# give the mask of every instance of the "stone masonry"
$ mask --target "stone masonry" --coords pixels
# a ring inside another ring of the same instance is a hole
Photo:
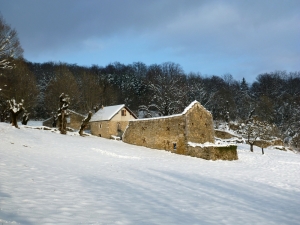
[[[191,143],[214,143],[214,136],[213,119],[211,113],[204,108],[199,102],[194,101],[180,114],[170,116],[129,121],[129,124],[123,136],[123,141],[130,144],[138,145],[156,149],[166,150],[174,153],[215,160],[218,159],[222,159],[222,155],[217,151],[215,147],[206,148],[205,152],[209,151],[210,153],[200,154],[205,148],[193,147],[188,144]],[[236,156],[231,159],[225,158],[228,160],[237,159],[236,146],[233,151]],[[232,148],[228,148],[228,152],[232,150]],[[213,153],[218,152],[218,155]],[[201,156],[205,155],[205,157]]]

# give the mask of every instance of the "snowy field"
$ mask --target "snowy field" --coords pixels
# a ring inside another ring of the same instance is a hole
[[[81,137],[77,135],[63,135],[44,130],[26,128],[21,125],[19,130],[4,123],[0,123],[1,142],[0,147],[0,224],[163,224],[231,224],[253,225],[264,224],[268,225],[277,224],[300,224],[300,154],[270,149],[265,149],[265,155],[261,155],[261,150],[256,147],[254,153],[249,152],[249,146],[242,144],[238,146],[239,161],[210,161],[127,144],[120,141],[109,140],[93,136]]]

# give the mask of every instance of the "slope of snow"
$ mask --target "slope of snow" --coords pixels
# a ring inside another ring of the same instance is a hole
[[[114,141],[92,136],[84,137],[58,134],[50,131],[31,129],[21,126],[17,129],[7,124],[0,123],[1,142],[0,147],[0,224],[164,224],[275,224],[299,224],[300,218],[300,154],[269,149],[265,149],[265,155],[261,155],[260,149],[256,147],[254,153],[249,152],[249,145],[238,144],[239,161],[210,161],[127,144],[120,141]]]

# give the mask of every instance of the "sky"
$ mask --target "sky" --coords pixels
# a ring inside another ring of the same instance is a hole
[[[300,71],[300,0],[254,0],[250,1],[232,0],[225,1],[217,0],[106,0],[75,1],[71,0],[16,0],[12,1],[0,0],[0,12],[7,23],[18,32],[19,39],[24,50],[24,58],[32,62],[64,62],[86,66],[96,65],[103,66],[116,62],[127,64],[135,62],[142,62],[148,65],[169,62],[178,63],[186,73],[195,72],[204,75],[213,75],[222,76],[230,73],[235,79],[240,80],[244,77],[251,82],[261,73],[272,72],[279,70],[290,72]]]

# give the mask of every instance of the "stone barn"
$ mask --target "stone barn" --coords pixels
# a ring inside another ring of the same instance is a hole
[[[79,130],[83,119],[85,118],[85,116],[76,112],[72,110],[67,109],[67,113],[70,115],[67,118],[67,127],[69,127],[76,130]],[[51,117],[44,121],[43,122],[43,126],[53,127],[53,117]],[[56,127],[59,127],[59,122],[57,119],[57,122]]]
[[[222,159],[229,160],[237,159],[237,155],[236,146],[220,146],[214,144],[215,140],[212,114],[204,108],[199,102],[194,101],[180,114],[169,116],[134,120],[129,122],[129,124],[123,136],[123,141],[130,144],[138,145],[156,149],[166,150],[174,153],[186,155],[212,160]]]
[[[129,121],[129,120],[133,120],[137,118],[135,114],[127,107],[123,104],[122,105],[108,106],[100,108],[92,117],[90,121],[91,134],[102,137],[107,138],[117,137],[122,138],[124,131],[128,125]]]

